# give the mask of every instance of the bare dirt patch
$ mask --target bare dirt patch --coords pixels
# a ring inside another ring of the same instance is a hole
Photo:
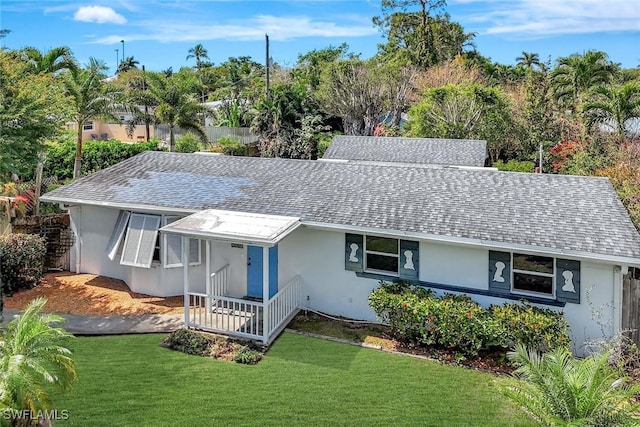
[[[184,309],[182,296],[163,298],[132,292],[123,281],[107,277],[88,274],[75,274],[67,272],[47,273],[37,286],[32,289],[18,292],[11,296],[4,299],[4,305],[6,309],[22,309],[32,300],[40,296],[46,297],[48,301],[45,307],[45,311],[50,313],[82,315],[132,315],[155,314],[182,314]]]

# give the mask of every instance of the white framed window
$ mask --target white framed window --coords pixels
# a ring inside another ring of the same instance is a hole
[[[554,258],[536,255],[513,253],[512,260],[512,277],[511,286],[512,292],[526,294],[551,297],[555,296],[555,265]]]
[[[162,241],[163,263],[164,268],[183,267],[182,252],[182,237],[177,235],[169,234],[163,234]],[[188,239],[189,243],[189,265],[192,266],[201,264],[201,239]],[[181,218],[177,216],[163,216],[163,226],[167,225]]]
[[[399,239],[388,238],[375,236],[366,235],[365,238],[365,271],[380,272],[387,274],[398,275],[399,269]]]
[[[83,126],[83,130],[85,131],[89,131],[94,129],[94,126],[93,121],[87,121]]]

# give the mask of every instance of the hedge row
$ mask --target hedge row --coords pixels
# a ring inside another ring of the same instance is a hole
[[[403,341],[427,346],[434,345],[455,350],[466,356],[476,356],[481,350],[510,349],[517,343],[543,351],[558,347],[567,347],[570,342],[567,323],[562,314],[551,310],[534,307],[526,303],[518,304],[507,304],[485,308],[472,300],[469,296],[448,294],[438,297],[429,289],[404,282],[389,283],[381,282],[381,286],[370,294],[369,303],[376,314],[383,322],[389,325],[395,338]]]
[[[0,278],[3,293],[8,296],[19,290],[32,288],[44,276],[44,260],[46,252],[45,238],[36,235],[22,234],[10,234],[0,236]]]
[[[115,164],[144,151],[159,151],[159,140],[154,140],[147,142],[131,144],[123,143],[117,140],[109,140],[105,141],[87,141],[83,143],[82,162],[81,172],[82,176],[87,175]],[[76,142],[71,140],[65,140],[60,142],[52,142],[47,144],[46,153],[46,159],[44,165],[44,176],[55,176],[61,181],[72,178],[76,148]]]

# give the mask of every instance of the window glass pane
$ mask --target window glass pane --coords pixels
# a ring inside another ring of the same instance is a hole
[[[398,272],[398,257],[393,257],[368,253],[367,252],[366,259],[366,269],[372,269],[391,272],[397,274]]]
[[[551,277],[532,275],[514,272],[513,277],[513,286],[514,290],[543,293],[551,295],[553,290],[553,278]]]
[[[366,247],[367,251],[371,251],[387,253],[392,254],[398,254],[398,240],[396,239],[385,238],[372,236],[366,236]]]
[[[553,258],[531,255],[513,253],[513,268],[519,270],[523,270],[544,273],[553,274]]]

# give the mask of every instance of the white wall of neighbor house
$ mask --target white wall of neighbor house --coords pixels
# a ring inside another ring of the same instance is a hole
[[[125,281],[132,291],[161,297],[183,295],[183,279],[181,267],[169,268],[163,268],[161,263],[154,262],[150,268],[133,267],[121,265],[119,254],[112,262],[107,255],[106,249],[118,217],[119,209],[84,205],[80,207],[74,207],[69,210],[74,229],[78,229],[76,241],[71,252],[71,267],[75,272],[78,244],[80,249],[80,272],[111,277]],[[204,243],[201,249],[202,264],[190,267],[190,288],[202,293],[205,289]]]

